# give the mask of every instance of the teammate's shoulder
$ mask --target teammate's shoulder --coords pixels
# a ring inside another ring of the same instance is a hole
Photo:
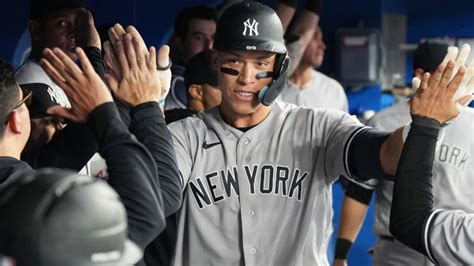
[[[52,86],[51,82],[49,78],[46,73],[40,65],[34,61],[30,59],[29,59],[23,63],[16,71],[15,73],[15,77],[17,81],[19,84],[34,83],[43,83],[49,85],[47,86]]]
[[[474,108],[468,107],[461,107],[460,110],[460,115],[455,119],[451,125],[457,128],[463,127],[462,128],[466,129],[466,127],[474,128]]]
[[[378,112],[372,117],[369,119],[368,124],[372,126],[384,121],[389,120],[407,120],[404,122],[409,122],[411,118],[410,119],[409,106],[407,102],[408,101],[401,101],[399,102],[394,104],[389,107]]]
[[[332,108],[315,108],[300,106],[294,104],[276,100],[272,107],[272,112],[279,112],[283,113],[287,115],[292,115],[298,118],[311,116],[318,117],[341,117],[341,118],[350,116],[349,114],[338,109]]]
[[[474,116],[474,108],[470,107],[466,107],[462,106],[460,110],[461,114],[463,114],[470,117]]]
[[[179,130],[185,129],[186,130],[195,130],[206,126],[206,124],[214,120],[218,124],[218,109],[219,108],[215,107],[208,110],[202,112],[198,112],[186,117],[179,120],[173,122],[168,125],[171,131],[177,128],[181,128]]]

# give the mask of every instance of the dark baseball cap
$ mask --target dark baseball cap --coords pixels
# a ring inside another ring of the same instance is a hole
[[[53,90],[49,85],[42,83],[29,83],[27,84],[21,84],[20,86],[23,91],[24,95],[26,95],[31,91],[33,92],[31,102],[28,106],[29,113],[31,119],[40,118],[44,117],[49,116],[46,111],[50,107],[56,105],[61,105],[55,95]]]
[[[413,57],[413,67],[415,71],[418,68],[431,73],[435,71],[437,67],[442,61],[447,53],[447,50],[449,46],[447,43],[439,42],[424,42],[419,44],[414,52]]]
[[[210,51],[206,50],[206,51],[201,52],[192,57],[186,66],[184,73],[184,80],[186,88],[193,84],[199,85],[208,84],[213,86],[217,86],[217,72],[212,69],[210,61]]]
[[[48,15],[54,14],[60,11],[65,9],[78,8],[82,8],[86,6],[84,0],[31,0],[30,5],[30,19],[39,19],[44,17]]]
[[[12,258],[20,265],[79,265],[84,266],[91,265],[133,265],[141,259],[142,255],[140,248],[127,238],[127,220],[126,211],[116,192],[106,183],[95,178],[57,169],[44,169],[21,177],[11,183],[0,191],[0,211],[1,215],[0,224],[0,253]]]

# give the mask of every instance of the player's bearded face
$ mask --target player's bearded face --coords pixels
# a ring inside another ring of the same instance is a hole
[[[218,52],[217,57],[217,67],[219,88],[222,92],[222,97],[221,108],[228,108],[236,115],[249,115],[258,112],[263,106],[259,101],[258,94],[263,88],[271,82],[272,77],[264,74],[272,72],[275,59],[275,54],[269,52],[255,51],[232,51],[230,52]]]

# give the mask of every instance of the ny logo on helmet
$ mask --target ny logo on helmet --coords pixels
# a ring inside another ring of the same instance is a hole
[[[254,19],[253,18],[251,23],[250,19],[248,19],[243,23],[245,27],[243,33],[242,32],[243,36],[259,36],[257,35],[259,35],[258,31],[258,27],[259,23]],[[247,34],[247,29],[248,31],[248,35]]]

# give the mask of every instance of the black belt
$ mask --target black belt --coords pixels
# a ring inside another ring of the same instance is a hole
[[[379,235],[379,238],[383,240],[389,241],[393,241],[391,242],[395,241],[395,238],[393,236],[385,235]]]

